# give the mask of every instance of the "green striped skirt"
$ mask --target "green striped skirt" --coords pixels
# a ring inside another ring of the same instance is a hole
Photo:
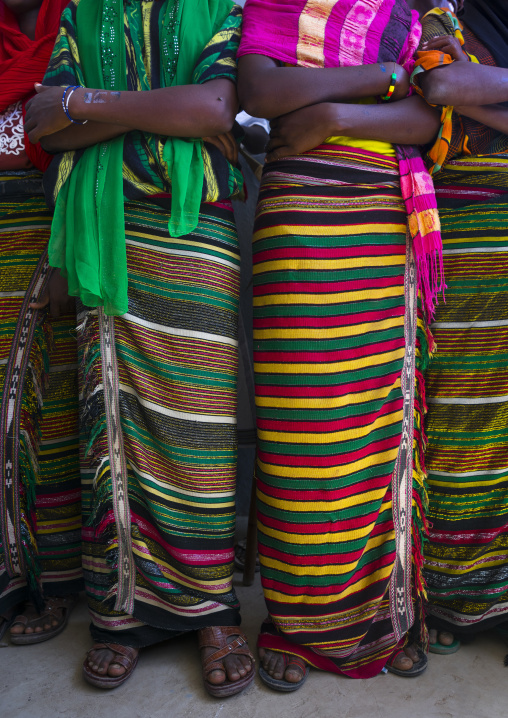
[[[81,522],[76,341],[75,336],[75,314],[53,320],[44,312],[30,309],[28,304],[41,294],[49,274],[46,251],[51,227],[51,214],[45,204],[40,172],[0,173],[0,384],[1,390],[0,473],[0,614],[23,600],[30,599],[40,606],[45,597],[65,595],[82,589],[81,554]]]
[[[466,158],[449,163],[436,177],[436,190],[440,206],[446,284],[446,303],[439,306],[433,329],[438,352],[427,374],[429,410],[427,418],[430,539],[425,550],[425,572],[428,588],[430,623],[456,633],[468,633],[486,629],[508,620],[508,242],[508,156]]]
[[[94,640],[108,639],[125,645],[144,646],[183,632],[213,625],[238,625],[238,603],[232,584],[235,517],[237,321],[239,286],[239,255],[231,203],[203,204],[198,225],[193,234],[175,239],[168,235],[168,209],[149,202],[131,202],[125,206],[129,312],[121,317],[106,317],[102,311],[84,308],[77,320],[82,402],[84,538],[83,565]]]

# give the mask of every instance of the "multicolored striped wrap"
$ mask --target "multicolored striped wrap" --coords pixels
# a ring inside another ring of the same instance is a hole
[[[400,188],[398,159],[357,148],[323,145],[298,157],[291,157],[266,166],[262,183],[254,234],[254,337],[258,439],[257,480],[259,545],[262,582],[271,622],[265,624],[258,642],[261,647],[297,655],[317,668],[358,678],[375,676],[411,630],[413,637],[425,640],[421,617],[423,590],[422,575],[426,496],[423,467],[425,394],[422,374],[430,358],[429,338],[418,302],[414,260]]]

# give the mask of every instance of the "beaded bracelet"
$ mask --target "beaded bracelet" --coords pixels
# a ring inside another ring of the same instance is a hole
[[[397,76],[396,72],[393,72],[390,79],[390,85],[388,89],[388,91],[386,95],[381,97],[382,101],[386,101],[390,100],[395,90],[397,80]]]
[[[62,107],[66,115],[70,122],[75,124],[82,125],[86,124],[89,120],[80,121],[73,119],[69,111],[69,102],[72,95],[76,89],[83,87],[84,86],[78,85],[76,86],[69,86],[65,87],[62,97]]]

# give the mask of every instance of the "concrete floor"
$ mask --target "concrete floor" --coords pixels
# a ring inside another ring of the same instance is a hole
[[[48,642],[32,646],[8,646],[0,649],[0,718],[103,718],[273,718],[417,718],[505,718],[507,710],[506,693],[508,669],[503,667],[503,658],[508,648],[493,635],[484,635],[452,656],[430,656],[428,669],[424,675],[411,680],[383,674],[370,680],[352,680],[312,671],[305,685],[298,692],[287,695],[273,692],[257,679],[242,695],[220,701],[209,697],[202,687],[196,639],[191,635],[144,650],[132,678],[115,691],[101,691],[84,683],[81,677],[81,660],[90,643],[87,611],[84,598],[74,612],[64,633]],[[257,629],[265,615],[259,578],[251,588],[242,587],[237,573],[237,590],[242,603],[245,631],[254,647]]]

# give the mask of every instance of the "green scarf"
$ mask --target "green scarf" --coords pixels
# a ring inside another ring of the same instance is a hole
[[[59,268],[68,281],[70,295],[79,297],[86,307],[103,306],[106,315],[122,315],[128,311],[123,182],[123,137],[88,147],[58,194],[49,246],[50,264]],[[191,84],[193,71],[202,51],[222,25],[232,7],[231,0],[164,0],[160,30],[161,80],[162,86]],[[85,87],[121,91],[127,89],[126,50],[124,36],[123,0],[80,0],[76,13],[77,43]],[[192,232],[198,224],[204,176],[201,138],[187,139],[168,137],[165,143],[163,154],[171,180],[172,194],[169,230],[171,236],[180,236]],[[175,44],[168,34],[174,26],[175,12],[180,50],[177,57],[176,72],[171,73],[168,52],[174,51]],[[103,32],[103,27],[110,28],[114,32]]]

